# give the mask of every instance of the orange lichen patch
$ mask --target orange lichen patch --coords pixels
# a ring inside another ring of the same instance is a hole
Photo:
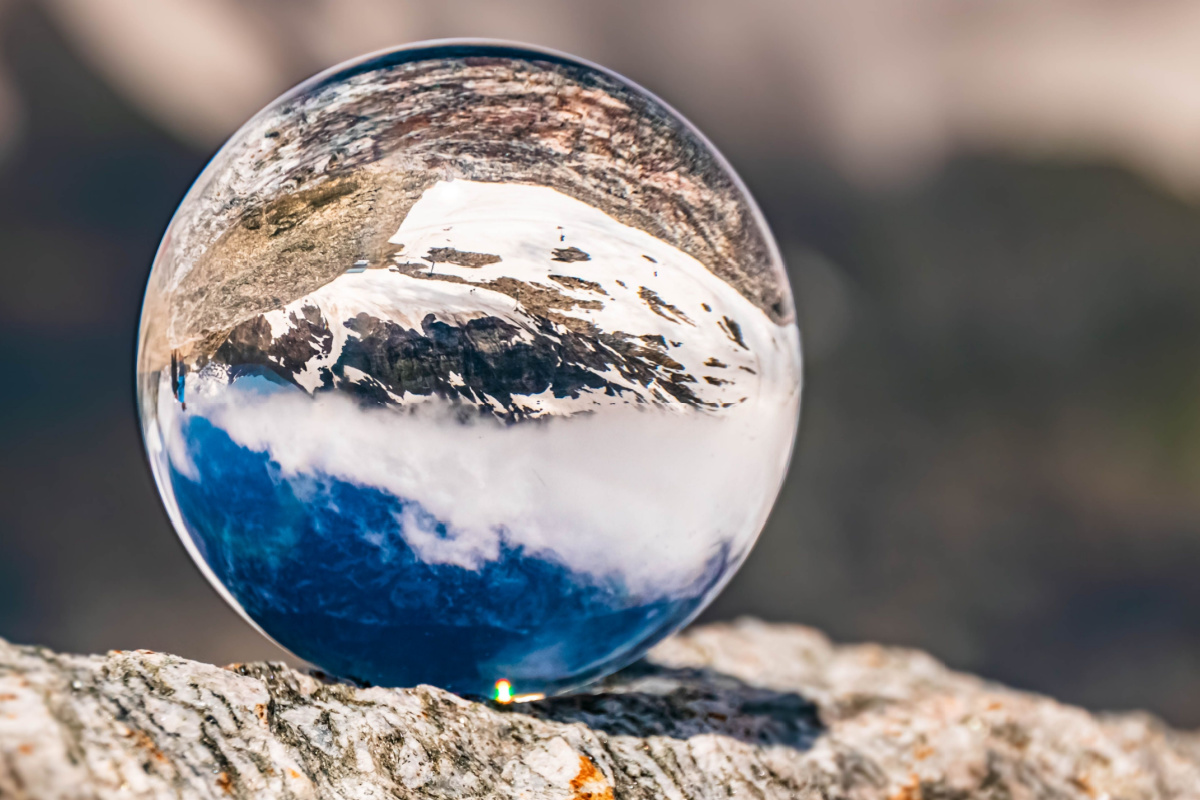
[[[1093,798],[1097,797],[1100,793],[1095,786],[1093,786],[1087,775],[1077,775],[1069,779],[1069,782],[1077,788],[1085,792],[1088,796]]]
[[[265,726],[268,722],[268,709],[266,704],[260,704],[255,704],[254,710],[256,715]]]
[[[927,745],[920,745],[914,749],[914,757],[918,760],[925,760],[934,754],[934,749]]]
[[[127,728],[123,733],[124,736],[133,738],[135,745],[147,751],[152,759],[162,762],[167,762],[166,756],[158,749],[153,740],[148,734],[140,730]]]
[[[301,778],[301,774],[295,770],[289,768],[287,771],[288,777],[294,780]]]
[[[18,752],[22,755],[31,755],[34,751],[34,745],[26,743],[18,746]]]
[[[580,755],[580,772],[569,782],[572,793],[570,800],[614,800],[613,790],[603,775],[587,756]]]
[[[218,787],[224,793],[228,795],[233,795],[233,781],[227,772],[221,771],[216,778],[216,783]]]
[[[917,775],[912,774],[907,783],[902,786],[896,791],[889,795],[889,800],[922,800],[923,795],[920,780]]]
[[[19,697],[13,693],[0,693],[0,702],[7,702],[16,700]]]

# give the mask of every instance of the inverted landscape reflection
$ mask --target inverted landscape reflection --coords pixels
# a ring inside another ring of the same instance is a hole
[[[489,60],[427,51],[371,69],[358,66],[287,95],[237,133],[188,196],[165,239],[148,286],[139,351],[139,398],[148,453],[169,514],[198,565],[230,603],[282,646],[336,675],[381,685],[435,684],[463,694],[486,695],[502,680],[517,694],[553,693],[578,686],[628,663],[699,612],[736,570],[762,528],[787,466],[798,413],[800,355],[790,296],[769,236],[728,169],[687,126],[647,95],[593,68],[506,50]],[[557,161],[527,158],[522,149],[563,147],[564,137],[575,139]],[[542,122],[515,128],[507,115],[541,106]],[[490,124],[463,128],[455,115],[482,113]],[[634,165],[641,198],[620,186]]]

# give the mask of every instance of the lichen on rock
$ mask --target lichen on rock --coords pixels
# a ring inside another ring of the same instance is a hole
[[[695,629],[660,646],[650,658],[584,693],[507,706],[473,702],[425,685],[410,689],[363,688],[325,681],[278,664],[249,664],[220,668],[146,650],[79,657],[0,642],[0,798],[379,798],[388,797],[589,798],[886,798],[890,800],[1037,798],[1192,798],[1200,796],[1200,736],[1171,730],[1146,714],[1098,715],[951,671],[925,654],[870,645],[836,646],[811,629],[748,621]]]

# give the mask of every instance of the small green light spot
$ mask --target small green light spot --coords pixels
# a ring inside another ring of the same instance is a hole
[[[513,699],[511,691],[511,684],[508,680],[503,679],[496,681],[495,688],[495,701],[502,704],[506,704],[511,703]]]

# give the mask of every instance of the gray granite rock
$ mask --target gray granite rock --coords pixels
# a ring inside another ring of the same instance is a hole
[[[870,645],[836,646],[811,629],[744,621],[695,629],[656,648],[650,660],[613,677],[590,693],[507,706],[475,703],[427,686],[408,689],[359,688],[321,680],[278,664],[245,664],[222,668],[146,651],[74,656],[0,642],[0,798],[299,798],[476,797],[503,798],[885,798],[892,800],[1067,798],[1200,798],[1200,735],[1172,731],[1145,714],[1098,715],[951,671],[925,654]]]

